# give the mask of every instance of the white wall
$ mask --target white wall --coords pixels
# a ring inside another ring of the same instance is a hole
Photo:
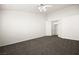
[[[48,15],[48,19],[49,21],[60,20],[58,28],[59,31],[58,32],[59,35],[58,36],[62,38],[66,38],[71,39],[79,40],[79,25],[78,27],[79,23],[79,16],[76,15],[79,15],[79,5],[71,5],[73,6],[69,6],[65,8],[59,10],[55,12]]]
[[[53,22],[47,21],[46,22],[46,36],[51,36],[52,34],[51,30],[52,32],[52,26],[51,28],[52,24],[51,23]]]
[[[0,11],[0,42],[2,39],[2,11]],[[0,7],[1,9],[1,5]]]
[[[79,15],[74,15],[76,16],[73,16],[65,18],[62,19],[62,24],[61,22],[62,27],[62,31],[60,35],[59,36],[63,38],[71,39],[75,40],[79,40]]]
[[[0,40],[1,38],[1,11],[0,13]]]
[[[25,11],[13,10],[5,10],[1,11],[2,13],[2,20],[1,18],[2,22],[1,21],[2,25],[1,23],[2,27],[1,25],[2,29],[2,39],[0,39],[0,46],[2,46],[15,43],[27,40],[40,37],[45,36],[45,19],[43,15],[39,13],[30,13]]]

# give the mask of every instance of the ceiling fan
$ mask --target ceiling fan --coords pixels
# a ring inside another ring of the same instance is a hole
[[[38,8],[40,12],[46,12],[48,7],[52,7],[52,5],[46,4],[40,4]]]

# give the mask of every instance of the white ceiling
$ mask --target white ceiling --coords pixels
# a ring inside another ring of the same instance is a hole
[[[71,5],[67,4],[52,4],[51,3],[52,7],[48,7],[47,10],[48,15],[49,13],[54,12],[60,9],[64,8]]]
[[[38,5],[35,4],[6,4],[2,5],[3,10],[20,10],[28,12],[39,12],[39,11],[36,6]]]
[[[5,4],[1,6],[4,8],[2,9],[7,10],[21,10],[29,12],[38,12],[36,13],[40,12],[38,9],[39,4]],[[70,5],[67,4],[48,4],[52,6],[53,7],[48,7],[46,12],[49,13],[53,12],[59,9],[63,8]]]

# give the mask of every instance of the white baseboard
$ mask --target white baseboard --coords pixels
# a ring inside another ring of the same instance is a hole
[[[30,40],[42,37],[46,36],[45,35],[41,35],[39,36],[38,36],[27,38],[19,40],[15,42],[10,42],[6,43],[2,42],[4,43],[0,43],[0,47],[9,45],[21,42]]]
[[[57,36],[63,39],[72,40],[79,41],[79,39],[75,38],[73,38],[66,36],[59,36],[59,35]]]

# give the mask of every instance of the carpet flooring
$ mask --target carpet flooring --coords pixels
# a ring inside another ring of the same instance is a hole
[[[62,39],[56,36],[47,36],[45,37],[38,38],[31,40],[25,41],[18,43],[14,44],[1,47],[0,48],[0,55],[78,55],[79,53],[79,41],[64,39]]]

